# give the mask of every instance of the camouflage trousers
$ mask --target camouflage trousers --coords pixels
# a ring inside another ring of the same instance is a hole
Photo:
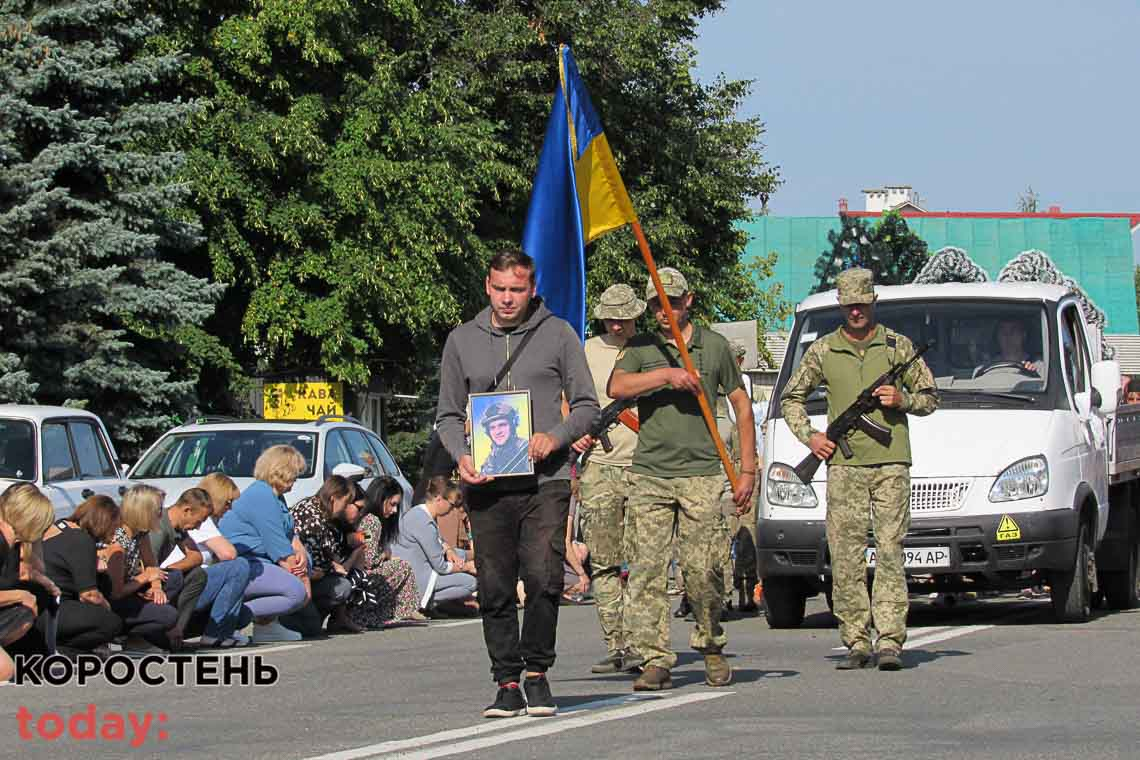
[[[729,548],[722,574],[725,580],[726,591],[735,587],[738,581],[745,584],[745,590],[751,599],[754,584],[758,581],[758,558],[756,548],[756,519],[759,493],[758,488],[754,491],[751,510],[743,516],[738,516],[730,483],[725,477],[720,498],[720,508],[726,523],[726,536]],[[736,542],[736,559],[732,558],[731,549]],[[740,467],[738,463],[736,472],[740,473]]]
[[[872,621],[879,634],[878,647],[901,648],[905,642],[908,601],[902,546],[910,521],[909,505],[910,485],[909,467],[903,463],[877,466],[831,466],[827,472],[827,533],[833,577],[833,608],[840,625],[840,635],[845,646],[864,651],[871,651],[870,628]],[[872,595],[869,604],[865,553],[868,531],[873,528],[876,546],[876,564]]]
[[[627,541],[627,501],[630,491],[630,477],[627,468],[605,464],[589,462],[582,472],[579,483],[581,496],[580,517],[584,541],[590,551],[593,591],[600,626],[609,654],[628,649],[628,629],[624,619],[624,612],[628,602],[628,591],[621,578],[621,563],[629,560]]]
[[[631,477],[631,493],[627,504],[629,540],[632,551],[629,580],[629,602],[626,612],[632,647],[650,664],[671,670],[677,658],[670,645],[670,605],[667,593],[667,577],[674,531],[676,535],[678,559],[684,575],[686,593],[694,612],[695,626],[690,638],[690,646],[700,652],[719,653],[728,639],[720,623],[724,592],[723,567],[728,548],[726,526],[718,504],[724,475],[662,478],[633,473]]]

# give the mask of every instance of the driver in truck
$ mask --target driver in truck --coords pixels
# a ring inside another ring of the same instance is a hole
[[[1040,358],[1035,360],[1026,348],[1027,330],[1023,320],[1008,318],[999,320],[994,331],[994,342],[997,350],[994,356],[986,363],[976,368],[974,373],[975,377],[991,369],[1004,365],[1014,365],[1024,373],[1040,377],[1044,365]]]
[[[906,636],[908,601],[902,542],[910,523],[910,475],[911,453],[906,414],[929,415],[940,403],[932,373],[920,357],[902,376],[900,386],[882,385],[873,392],[880,405],[867,415],[877,424],[892,431],[886,446],[859,429],[852,429],[847,439],[851,456],[811,424],[805,406],[808,395],[823,381],[827,382],[828,420],[833,420],[857,398],[867,381],[912,358],[916,349],[907,337],[876,323],[873,275],[868,269],[847,269],[837,277],[838,300],[845,323],[812,343],[789,379],[782,400],[782,412],[791,432],[821,460],[828,460],[826,532],[832,567],[834,614],[839,619],[841,639],[849,652],[836,666],[843,671],[871,666],[872,644],[870,633],[872,618],[878,633],[878,669],[898,670],[902,667],[901,652]],[[867,599],[867,527],[873,525],[876,547],[873,599]]]

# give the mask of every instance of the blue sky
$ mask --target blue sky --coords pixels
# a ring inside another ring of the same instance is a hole
[[[731,78],[757,80],[741,115],[758,116],[767,123],[766,158],[781,166],[786,183],[769,203],[773,214],[834,215],[839,197],[848,197],[852,209],[863,209],[862,188],[909,183],[921,194],[928,210],[1011,211],[1028,184],[1038,193],[1043,208],[1056,203],[1065,211],[1140,212],[1140,2],[1117,0],[1082,3],[1053,0],[958,0],[954,2],[767,2],[763,0],[728,0],[724,11],[701,22],[697,74],[705,82],[721,72]]]

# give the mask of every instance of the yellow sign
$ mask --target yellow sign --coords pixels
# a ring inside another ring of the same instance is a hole
[[[307,420],[316,419],[324,415],[339,415],[344,413],[343,404],[343,382],[302,382],[300,383],[265,383],[263,390],[263,418],[268,419]]]
[[[996,535],[997,541],[1006,541],[1019,540],[1021,536],[1020,528],[1012,518],[1008,515],[1003,515],[997,530]]]

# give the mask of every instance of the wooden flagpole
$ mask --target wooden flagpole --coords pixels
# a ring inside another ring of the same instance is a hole
[[[660,278],[646,238],[638,220],[634,219],[631,224],[642,255],[647,267],[659,300],[664,310],[673,336],[686,371],[698,378],[700,392],[696,394],[705,423],[716,447],[732,489],[735,493],[737,482],[736,474],[724,443],[719,434],[709,401],[706,397],[703,384],[696,372],[678,323]]]

